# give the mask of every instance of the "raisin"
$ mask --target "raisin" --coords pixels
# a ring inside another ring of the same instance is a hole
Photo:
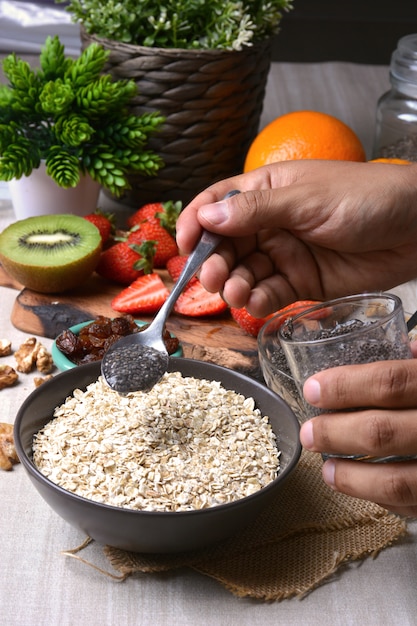
[[[168,352],[170,355],[177,351],[179,346],[179,341],[177,337],[172,337],[168,330],[165,330],[163,337],[164,342]]]
[[[70,330],[63,331],[56,339],[56,344],[60,351],[64,353],[72,362],[78,365],[101,360],[106,350],[119,339],[123,336],[139,332],[149,326],[149,324],[140,327],[135,323],[135,319],[130,314],[112,319],[104,316],[99,316],[93,321],[81,329],[78,335],[75,334]],[[169,354],[173,354],[178,349],[179,341],[176,337],[172,337],[167,329],[164,333],[164,340]]]
[[[77,355],[80,351],[80,342],[78,336],[68,329],[63,331],[56,339],[56,344],[59,350],[66,355],[70,357]]]
[[[113,319],[111,323],[112,333],[122,336],[134,333],[140,331],[133,317],[129,315],[126,316],[121,316]]]

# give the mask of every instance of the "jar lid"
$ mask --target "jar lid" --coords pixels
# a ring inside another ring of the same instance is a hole
[[[391,56],[390,73],[397,79],[417,84],[417,34],[410,34],[399,39],[396,49]]]

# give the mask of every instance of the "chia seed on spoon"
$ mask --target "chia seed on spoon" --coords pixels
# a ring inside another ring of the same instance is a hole
[[[135,391],[139,388],[143,391],[148,391],[159,381],[167,370],[169,358],[168,354],[146,345],[133,344],[128,346],[113,350],[112,354],[112,358],[102,363],[103,373],[110,386],[122,395]]]

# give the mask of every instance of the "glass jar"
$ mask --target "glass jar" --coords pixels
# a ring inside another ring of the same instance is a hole
[[[380,97],[377,105],[376,116],[376,128],[373,154],[373,158],[398,158],[417,161],[417,34],[413,34],[402,37],[398,42],[397,48],[392,54],[390,66],[390,77],[391,89]]]

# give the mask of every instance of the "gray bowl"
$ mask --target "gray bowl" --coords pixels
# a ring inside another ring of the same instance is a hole
[[[254,520],[271,499],[279,498],[281,488],[298,463],[301,451],[298,421],[288,405],[272,391],[262,384],[246,376],[231,370],[205,362],[182,358],[171,358],[170,371],[180,371],[183,375],[220,381],[225,387],[254,398],[259,409],[269,417],[281,451],[281,468],[276,479],[259,491],[235,502],[195,511],[171,512],[140,511],[110,506],[80,497],[61,488],[42,475],[32,461],[32,442],[34,434],[50,421],[54,408],[63,403],[75,388],[85,389],[88,384],[96,380],[100,374],[100,362],[83,365],[61,373],[32,392],[20,408],[16,418],[14,430],[16,448],[21,462],[28,473],[33,484],[45,501],[66,521],[100,543],[131,551],[150,553],[172,553],[198,549],[230,537]]]

